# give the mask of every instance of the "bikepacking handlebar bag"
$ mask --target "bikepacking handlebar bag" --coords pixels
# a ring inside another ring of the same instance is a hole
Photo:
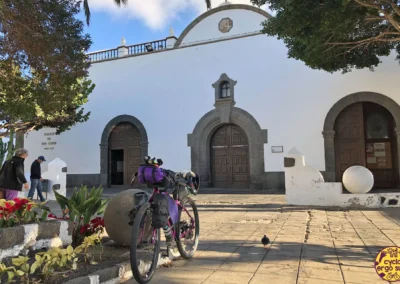
[[[165,173],[162,168],[150,165],[142,165],[139,167],[138,174],[138,178],[140,183],[145,184],[151,183],[152,184],[162,183],[165,177]]]

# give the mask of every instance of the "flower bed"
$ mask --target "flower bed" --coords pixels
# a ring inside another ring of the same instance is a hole
[[[31,250],[46,249],[53,247],[58,247],[71,244],[72,240],[72,224],[67,221],[46,221],[48,208],[42,203],[36,203],[26,198],[16,198],[8,201],[1,199],[0,202],[0,261],[5,258],[24,254]]]
[[[72,245],[75,247],[81,244],[86,237],[103,230],[104,226],[104,219],[100,217],[104,212],[108,202],[108,200],[103,200],[102,195],[103,191],[101,187],[88,190],[86,186],[83,186],[79,189],[75,189],[72,195],[69,199],[61,195],[54,191],[57,202],[60,206],[63,214],[61,217],[57,217],[53,214],[49,215],[49,217],[61,220],[69,220],[73,222],[74,226],[72,235],[73,239]]]
[[[101,236],[104,230],[104,219],[99,216],[104,212],[108,200],[102,200],[102,188],[94,188],[90,191],[84,186],[79,189],[75,189],[73,195],[69,199],[55,192],[56,199],[62,210],[62,217],[57,217],[42,203],[37,203],[25,198],[17,198],[11,201],[0,200],[0,281],[7,274],[8,280],[17,276],[24,283],[33,279],[49,280],[54,272],[64,274],[67,268],[75,271],[78,263],[82,261],[86,264],[97,264],[95,251],[99,249],[100,261],[102,253]],[[46,252],[33,253],[38,249],[46,249]],[[37,266],[42,270],[36,273]],[[19,258],[11,258],[19,255]],[[54,283],[54,279],[48,283]],[[45,222],[48,217],[50,221]]]
[[[17,198],[10,200],[0,199],[0,229],[3,228],[12,227],[16,225],[20,225],[44,221],[47,219],[47,211],[49,211],[49,208],[45,206],[45,203],[36,203],[29,199],[25,198]]]
[[[0,263],[0,282],[7,279],[7,283],[14,281],[18,283],[47,283],[51,284],[58,283],[62,283],[65,277],[69,272],[78,270],[78,265],[96,265],[98,260],[102,260],[102,252],[101,235],[98,233],[89,237],[85,237],[83,243],[74,249],[71,245],[64,248],[52,248],[47,251],[32,253],[26,256],[19,256],[15,258],[8,259]]]

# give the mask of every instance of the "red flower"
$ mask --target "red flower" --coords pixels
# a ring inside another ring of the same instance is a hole
[[[91,220],[90,224],[91,222],[92,228],[93,230],[99,227],[104,227],[104,219],[100,217],[98,217],[94,218],[93,220]]]
[[[80,229],[80,233],[81,235],[85,235],[85,234],[87,231],[89,227],[88,223],[87,225],[82,226]]]
[[[101,217],[97,217],[91,220],[92,223],[97,221],[101,219]]]
[[[14,198],[13,200],[14,202],[19,204],[24,205],[30,202],[28,199]]]
[[[4,209],[7,211],[11,213],[15,211],[15,205],[10,205],[9,203],[5,203],[6,208]]]
[[[23,205],[20,203],[15,203],[14,207],[14,211],[20,210],[21,209]]]

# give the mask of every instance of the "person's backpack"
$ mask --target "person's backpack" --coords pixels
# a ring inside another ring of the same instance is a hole
[[[152,227],[155,228],[163,228],[168,225],[169,209],[168,201],[167,196],[161,193],[158,193],[153,195],[153,201],[151,205],[152,209]]]

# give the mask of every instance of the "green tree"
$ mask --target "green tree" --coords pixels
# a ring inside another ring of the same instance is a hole
[[[381,62],[379,57],[388,55],[393,51],[397,51],[397,60],[400,60],[400,1],[396,0],[306,0],[299,1],[292,0],[251,0],[254,5],[260,6],[264,4],[269,4],[271,9],[276,12],[276,16],[263,23],[263,32],[271,36],[275,36],[283,40],[288,49],[288,56],[302,61],[308,66],[314,69],[321,69],[329,72],[340,71],[344,73],[356,69],[368,68],[372,70]]]
[[[74,124],[86,121],[91,113],[83,111],[82,105],[88,101],[88,97],[94,87],[91,81],[87,79],[90,63],[86,54],[91,44],[91,38],[83,32],[84,24],[75,17],[80,11],[80,1],[62,0],[0,0],[0,12],[2,16],[0,20],[0,118],[1,124],[0,129],[7,129],[1,136],[15,133],[20,130],[24,131],[37,130],[43,127],[49,127],[56,128],[57,134],[67,130]]]

